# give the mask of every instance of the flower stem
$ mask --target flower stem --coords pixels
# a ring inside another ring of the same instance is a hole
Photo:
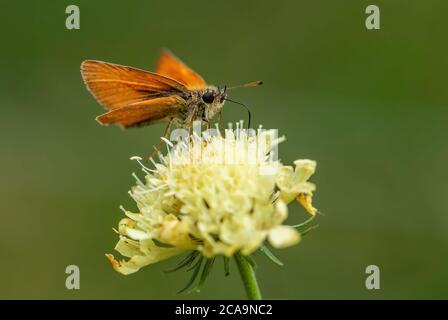
[[[237,265],[247,294],[249,300],[260,300],[262,299],[253,267],[247,260],[244,256],[237,252],[234,256]]]

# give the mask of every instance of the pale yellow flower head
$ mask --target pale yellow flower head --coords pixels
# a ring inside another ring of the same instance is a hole
[[[129,274],[137,271],[142,267],[187,251],[196,250],[206,257],[213,257],[218,255],[231,256],[238,251],[249,256],[267,240],[273,247],[282,248],[299,243],[300,235],[294,228],[282,224],[288,216],[287,204],[296,198],[309,213],[315,215],[316,209],[311,205],[312,193],[316,188],[308,180],[315,170],[316,162],[309,160],[296,160],[293,167],[284,165],[273,157],[273,149],[282,141],[268,131],[249,132],[245,130],[231,131],[227,129],[224,137],[219,134],[191,135],[175,146],[167,140],[168,151],[165,156],[160,155],[160,162],[153,161],[153,169],[142,166],[146,175],[143,182],[138,179],[130,194],[137,204],[138,212],[125,211],[126,216],[119,224],[118,231],[120,239],[115,249],[130,260],[117,261],[111,254],[106,255],[116,270],[124,274]],[[133,157],[140,163],[142,159]]]

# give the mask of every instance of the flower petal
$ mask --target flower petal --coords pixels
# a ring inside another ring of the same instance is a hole
[[[268,237],[269,242],[273,247],[278,248],[283,248],[291,246],[297,244],[300,240],[300,234],[294,229],[288,226],[280,225],[270,231]]]
[[[298,202],[307,210],[307,212],[314,216],[317,212],[318,210],[312,206],[312,195],[310,194],[300,193],[297,198]]]
[[[106,255],[115,270],[125,275],[131,274],[138,271],[141,268],[147,265],[152,264],[179,254],[185,251],[184,249],[176,248],[165,248],[157,247],[152,240],[144,241],[144,246],[142,246],[140,242],[140,247],[135,246],[137,242],[130,241],[124,237],[122,237],[115,248],[122,255],[131,258],[128,260],[116,260],[112,254],[106,254]]]

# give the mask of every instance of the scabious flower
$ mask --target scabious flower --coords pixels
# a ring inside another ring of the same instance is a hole
[[[296,199],[312,216],[318,211],[312,206],[312,196],[315,186],[308,180],[315,170],[316,164],[313,160],[296,160],[293,167],[284,165],[273,157],[275,148],[283,139],[271,134],[271,131],[255,130],[248,131],[237,127],[237,131],[227,130],[223,136],[217,130],[212,134],[197,135],[192,133],[175,145],[165,139],[168,150],[166,155],[159,154],[160,161],[151,160],[154,168],[150,169],[143,165],[140,158],[134,157],[141,165],[146,177],[143,182],[135,175],[137,183],[129,193],[138,206],[138,212],[125,211],[126,218],[121,220],[118,227],[119,240],[115,249],[128,260],[116,260],[112,254],[106,254],[115,270],[123,274],[131,274],[146,266],[185,252],[192,252],[196,255],[211,259],[219,255],[229,257],[238,254],[248,256],[263,245],[266,241],[275,248],[284,248],[298,243],[301,235],[295,228],[283,224],[288,214],[287,204]]]

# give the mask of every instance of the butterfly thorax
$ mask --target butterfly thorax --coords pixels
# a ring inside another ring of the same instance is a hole
[[[225,101],[226,95],[225,91],[213,86],[211,86],[204,89],[193,90],[189,92],[188,96],[185,97],[185,107],[181,111],[179,119],[176,119],[179,125],[183,127],[191,127],[192,121],[201,120],[207,123],[217,114],[221,111]]]

